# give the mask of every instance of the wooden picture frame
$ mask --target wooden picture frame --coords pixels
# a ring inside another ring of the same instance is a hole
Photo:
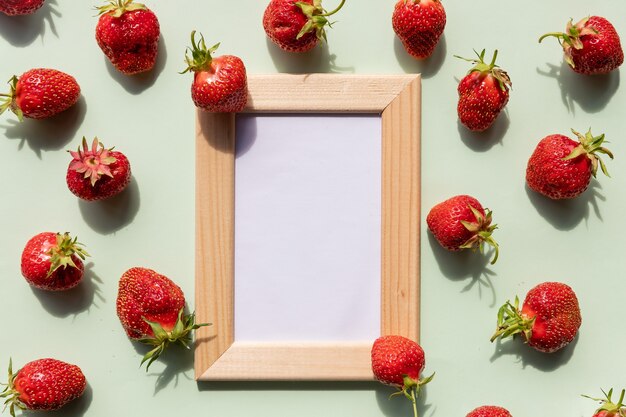
[[[235,115],[197,111],[196,152],[196,311],[198,322],[211,322],[211,326],[201,328],[196,332],[195,376],[198,380],[373,380],[370,362],[371,343],[247,343],[234,341],[234,253]],[[356,75],[316,74],[300,75],[279,74],[248,77],[249,98],[246,113],[372,113],[381,115],[382,131],[381,314],[380,335],[398,334],[417,341],[419,336],[420,161],[421,85],[419,75],[364,76]]]

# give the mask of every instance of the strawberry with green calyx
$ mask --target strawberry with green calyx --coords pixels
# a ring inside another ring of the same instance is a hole
[[[343,6],[346,0],[341,0],[340,4],[329,13],[323,8],[321,0],[305,0],[301,1],[287,0],[271,0],[264,13],[263,20],[263,27],[268,37],[280,48],[289,52],[305,52],[311,50],[321,41],[327,41],[325,27],[333,25],[327,18],[337,13]]]
[[[566,62],[577,73],[588,75],[609,73],[623,64],[624,55],[619,36],[614,27],[607,19],[599,16],[591,16],[573,24],[573,20],[568,21],[565,32],[548,33],[542,36],[539,42],[548,37],[556,37],[563,49]]]
[[[84,249],[82,244],[78,242],[76,237],[72,238],[68,233],[60,233],[44,232],[36,235],[28,241],[23,251],[21,259],[21,268],[22,274],[29,284],[36,288],[53,291],[65,290],[75,287],[83,279],[84,269],[83,260],[89,255]]]
[[[381,383],[397,387],[399,391],[391,395],[391,397],[402,395],[412,402],[414,417],[418,416],[416,404],[416,400],[422,387],[433,379],[434,373],[427,378],[419,379],[425,365],[425,353],[419,344],[405,337],[397,335],[388,335],[376,339],[372,346],[371,355],[372,370],[376,379]]]
[[[484,61],[485,49],[479,54],[475,51],[478,59],[470,59],[454,56],[474,64],[458,85],[458,91],[459,99],[457,107],[458,116],[462,124],[472,131],[484,131],[492,125],[509,100],[509,94],[512,84],[507,72],[503,70],[495,64],[498,53],[496,49],[489,65]]]
[[[224,112],[230,113],[243,111],[247,103],[248,94],[246,69],[242,60],[238,56],[228,55],[215,57],[211,56],[219,47],[219,43],[210,48],[206,47],[204,37],[200,34],[200,40],[196,43],[195,38],[196,31],[191,31],[191,47],[187,49],[192,55],[185,54],[185,60],[188,66],[181,74],[189,72],[194,72],[194,80],[191,87],[192,100],[197,107],[206,111],[219,113]]]
[[[611,151],[604,147],[605,135],[594,136],[590,129],[584,136],[572,129],[573,133],[577,136],[578,142],[563,135],[557,134],[549,135],[540,141],[529,159],[526,174],[526,181],[530,188],[552,199],[567,199],[576,197],[581,194],[587,189],[592,177],[596,177],[598,165],[605,175],[609,176],[607,168],[598,154],[604,154],[613,159]]]
[[[626,404],[624,403],[624,399],[626,392],[626,390],[622,390],[620,396],[619,400],[614,404],[611,398],[613,391],[611,388],[607,394],[603,389],[602,391],[605,397],[606,398],[595,398],[585,395],[582,396],[591,399],[600,403],[601,405],[594,413],[593,417],[626,417]]]

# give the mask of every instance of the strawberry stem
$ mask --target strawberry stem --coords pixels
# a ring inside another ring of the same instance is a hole
[[[78,268],[73,259],[74,254],[84,260],[86,256],[91,256],[80,246],[85,246],[78,242],[76,237],[72,239],[68,232],[63,233],[65,234],[57,233],[56,236],[56,245],[52,246],[46,254],[50,256],[50,262],[51,264],[47,275],[47,279],[58,269],[62,267],[65,268],[69,266],[74,268]]]
[[[23,120],[23,113],[21,109],[16,105],[15,98],[15,94],[17,86],[18,79],[15,75],[7,82],[10,86],[10,92],[1,94],[0,93],[0,97],[4,97],[4,99],[0,100],[0,115],[4,113],[9,108],[18,118],[21,123]]]
[[[600,166],[603,173],[608,177],[610,177],[606,166],[602,160],[597,154],[603,154],[607,155],[612,159],[614,158],[613,153],[602,145],[605,139],[605,135],[595,136],[592,133],[590,128],[584,136],[578,132],[572,129],[572,131],[577,137],[581,145],[575,147],[570,154],[563,158],[564,161],[574,159],[584,154],[591,161],[592,167],[592,174],[595,178],[596,176],[598,165]]]
[[[512,88],[512,83],[506,71],[503,70],[495,63],[498,55],[498,50],[495,50],[490,64],[487,64],[484,60],[486,50],[484,48],[479,54],[475,49],[474,51],[478,59],[472,59],[466,58],[456,55],[454,57],[473,63],[474,67],[469,70],[467,74],[470,74],[477,71],[483,75],[491,75],[497,80],[500,87],[503,91],[505,91]]]
[[[336,7],[333,11],[322,14],[319,16],[323,16],[327,17],[337,13],[343,6],[345,2],[345,0],[341,0],[340,4]]]
[[[0,384],[1,385],[5,385],[6,387],[0,394],[0,398],[5,399],[4,403],[5,407],[9,406],[9,411],[11,416],[15,417],[15,409],[16,407],[22,410],[26,410],[26,406],[20,399],[20,393],[15,389],[14,385],[14,381],[16,376],[13,372],[12,367],[12,359],[10,358],[8,370],[8,382],[5,384]]]
[[[215,44],[211,48],[207,48],[203,35],[200,33],[200,40],[196,43],[195,38],[196,31],[194,29],[191,33],[191,47],[188,47],[185,53],[185,60],[188,66],[179,74],[183,74],[190,71],[197,72],[205,71],[210,69],[212,60],[212,54],[220,47],[220,43]],[[186,53],[191,51],[191,57]]]
[[[490,339],[492,343],[498,338],[503,338],[511,337],[517,334],[523,333],[527,340],[532,336],[532,328],[535,321],[535,317],[529,318],[523,317],[519,308],[519,299],[517,296],[513,305],[509,300],[499,309],[498,314],[497,327],[495,332]]]
[[[600,403],[602,405],[594,412],[597,414],[604,412],[608,416],[622,417],[626,417],[626,410],[624,402],[624,398],[626,393],[626,389],[621,391],[620,397],[617,403],[613,403],[611,398],[613,393],[612,387],[607,394],[603,389],[602,392],[606,398],[596,398],[586,395],[582,395],[583,397],[591,399]]]
[[[343,7],[345,0],[342,0],[337,8],[330,12],[328,12],[322,7],[321,0],[313,0],[313,4],[300,1],[295,3],[295,6],[301,9],[302,13],[308,18],[307,22],[305,23],[296,37],[296,39],[300,39],[309,32],[315,31],[318,39],[323,41],[327,41],[325,26],[327,25],[331,28],[333,23],[329,22],[327,18],[328,17],[336,13]]]

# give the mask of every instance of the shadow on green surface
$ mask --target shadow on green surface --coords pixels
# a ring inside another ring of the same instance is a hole
[[[440,39],[433,53],[429,58],[421,60],[414,58],[407,53],[402,43],[397,36],[394,36],[394,50],[397,61],[406,73],[420,73],[423,79],[427,79],[437,74],[445,61],[447,53],[447,42],[446,44],[445,33]]]
[[[41,290],[31,287],[33,293],[47,312],[55,317],[63,318],[71,316],[75,317],[84,312],[88,312],[92,306],[97,308],[99,307],[95,299],[105,303],[106,301],[98,284],[102,284],[103,281],[97,276],[93,270],[94,263],[90,262],[85,265],[85,272],[84,277],[81,283],[72,289],[65,291],[49,291]]]
[[[510,119],[506,108],[497,118],[492,126],[483,132],[477,132],[471,131],[460,122],[460,120],[457,121],[459,135],[466,146],[476,152],[483,152],[487,151],[497,144],[502,145],[503,139],[509,129],[510,123]]]
[[[31,15],[19,16],[10,16],[0,13],[0,36],[5,39],[12,45],[16,47],[25,47],[33,43],[39,35],[43,41],[46,32],[46,27],[49,26],[51,31],[54,36],[58,37],[54,21],[55,18],[61,17],[61,13],[56,10],[57,0],[48,0],[37,12]]]
[[[493,255],[492,250],[483,254],[477,251],[467,250],[463,250],[459,252],[452,252],[447,250],[440,245],[432,233],[428,233],[428,240],[434,256],[441,272],[445,277],[453,281],[458,281],[471,280],[460,292],[467,292],[477,285],[479,299],[483,299],[483,288],[488,291],[491,298],[490,307],[495,306],[496,298],[495,288],[490,278],[498,275],[489,268]],[[497,230],[493,235],[497,241]]]
[[[548,63],[548,70],[543,70],[537,67],[537,73],[555,79],[561,91],[561,97],[562,101],[569,113],[575,114],[575,102],[585,113],[595,113],[599,112],[605,108],[615,94],[620,84],[620,78],[619,69],[615,70],[608,74],[598,75],[582,75],[574,72],[565,61],[559,66]]]
[[[603,220],[600,211],[599,205],[597,200],[606,201],[606,198],[598,191],[602,188],[598,180],[592,179],[588,189],[581,195],[573,199],[561,200],[553,200],[534,191],[526,184],[525,189],[529,199],[539,214],[558,230],[566,231],[574,229],[582,220],[588,220],[590,213],[590,207],[592,207],[595,215],[601,222]]]
[[[47,412],[43,413],[48,417],[80,417],[85,416],[93,400],[93,391],[88,382],[84,392],[81,397],[71,402],[59,410]],[[40,415],[36,412],[34,413],[22,414],[24,415]]]
[[[399,396],[390,398],[390,395],[397,391],[395,388],[379,384],[376,388],[376,398],[380,409],[385,416],[393,417],[402,416],[413,416],[412,402],[403,396]],[[431,408],[431,404],[426,404],[428,385],[425,385],[421,390],[418,398],[416,402],[417,409],[419,417],[433,416],[435,409],[430,413],[426,412]]]
[[[25,118],[23,122],[19,122],[16,117],[7,121],[8,124],[1,125],[0,128],[5,128],[5,136],[9,139],[15,139],[20,140],[18,147],[21,151],[26,143],[41,160],[43,151],[54,151],[63,149],[75,138],[77,131],[85,117],[87,105],[85,100],[82,95],[76,104],[67,110],[51,118],[38,120]]]
[[[557,352],[549,353],[540,352],[529,346],[519,337],[516,336],[513,341],[508,339],[504,341],[496,340],[494,353],[490,359],[491,364],[506,354],[518,357],[516,362],[521,363],[523,369],[529,365],[541,371],[548,372],[553,371],[568,363],[573,355],[576,346],[578,342],[579,335],[577,335],[571,343]]]
[[[343,67],[336,64],[336,54],[329,54],[329,48],[327,42],[322,42],[310,51],[302,53],[296,53],[283,51],[268,38],[266,38],[267,48],[277,70],[281,73],[301,74],[316,73],[354,73],[354,67]]]
[[[119,230],[132,223],[140,208],[140,193],[136,178],[133,175],[129,184],[126,189],[116,196],[104,200],[88,202],[81,199],[77,199],[82,217],[91,229],[100,234],[106,235],[111,234]]]

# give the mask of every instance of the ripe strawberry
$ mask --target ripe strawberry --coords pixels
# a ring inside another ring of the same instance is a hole
[[[213,58],[211,54],[219,48],[219,43],[208,49],[202,35],[199,42],[195,42],[195,31],[191,32],[191,38],[192,47],[188,48],[192,54],[191,58],[185,53],[185,57],[188,67],[181,73],[194,72],[194,79],[191,89],[192,100],[197,107],[210,112],[238,112],[244,109],[248,95],[246,69],[241,59],[232,55],[225,55]]]
[[[390,335],[378,338],[373,344],[371,352],[371,356],[372,368],[375,378],[382,383],[397,387],[400,390],[391,396],[403,395],[413,403],[413,408],[415,416],[417,416],[416,403],[416,399],[422,386],[433,380],[434,374],[424,379],[419,379],[425,365],[425,357],[424,352],[420,345],[410,339],[397,335]]]
[[[27,242],[21,257],[21,270],[22,274],[30,285],[36,288],[54,291],[65,290],[75,287],[83,279],[84,269],[83,260],[89,255],[83,248],[81,243],[77,242],[77,238],[73,238],[67,233],[62,234],[49,232],[44,232],[36,235]]]
[[[113,148],[105,149],[103,144],[95,137],[90,150],[85,137],[83,137],[82,150],[79,146],[78,151],[69,151],[73,158],[68,167],[66,178],[68,187],[73,194],[82,199],[89,201],[104,199],[118,194],[123,191],[130,182],[131,174],[130,164],[125,155],[117,151],[113,151]]]
[[[412,56],[418,59],[423,59],[429,57],[432,53],[445,29],[446,21],[446,14],[443,6],[440,0],[398,0],[395,6],[392,17],[392,25],[394,31],[403,44],[407,52]]]
[[[45,1],[46,0],[0,0],[0,12],[1,12],[9,16],[24,15],[32,14],[42,7]]]
[[[555,36],[563,48],[565,60],[575,72],[587,75],[608,73],[619,67],[624,62],[624,55],[621,45],[619,36],[611,23],[603,17],[593,16],[583,19],[574,25],[572,19],[568,22],[565,33],[549,33],[542,36],[539,40],[540,42],[547,37]]]
[[[589,398],[595,401],[600,402],[601,405],[594,413],[593,417],[626,417],[626,405],[624,402],[624,397],[626,393],[626,390],[622,390],[619,399],[617,403],[613,403],[611,397],[612,397],[613,389],[609,389],[608,395],[603,389],[602,391],[606,398],[594,398],[589,396],[583,395],[584,397]]]
[[[9,407],[10,415],[15,416],[15,407],[23,410],[35,410],[50,411],[59,409],[71,401],[80,397],[84,392],[86,385],[86,378],[78,366],[49,358],[31,361],[13,375],[11,360],[9,364],[8,382],[0,397],[5,399],[5,405]]]
[[[490,127],[508,102],[511,85],[511,81],[507,73],[495,64],[498,52],[495,51],[490,65],[484,62],[485,49],[480,54],[476,53],[479,59],[469,59],[457,57],[476,64],[461,81],[458,86],[459,99],[457,108],[458,116],[462,124],[472,131],[483,131]]]
[[[504,338],[521,334],[529,345],[539,351],[549,353],[554,352],[564,347],[572,341],[576,335],[582,321],[578,301],[575,293],[568,285],[556,282],[545,282],[534,287],[527,293],[523,306],[519,310],[519,300],[516,296],[514,305],[507,301],[499,310],[497,328],[491,339],[492,343],[497,337]]]
[[[478,248],[482,252],[484,242],[496,249],[492,264],[496,263],[499,253],[499,247],[491,235],[497,226],[492,224],[492,212],[488,209],[484,209],[478,200],[468,195],[457,195],[434,206],[427,215],[427,227],[440,244],[449,251],[457,251],[468,248],[474,250]]]
[[[305,52],[312,49],[322,40],[327,41],[325,26],[333,26],[327,18],[336,13],[343,7],[345,0],[341,0],[340,6],[328,13],[322,6],[322,0],[304,0],[300,1],[290,0],[270,0],[263,17],[263,27],[268,37],[280,48],[289,52]]]
[[[504,408],[497,406],[481,406],[468,413],[466,417],[512,417],[508,410]]]
[[[10,88],[10,94],[0,94],[5,99],[0,99],[0,114],[9,109],[17,115],[20,121],[25,117],[36,119],[48,118],[68,109],[78,101],[80,94],[80,88],[75,79],[71,76],[58,70],[38,68],[27,71],[18,78],[14,76],[9,80]]]
[[[155,347],[144,356],[141,363],[147,362],[147,368],[160,356],[170,343],[179,343],[187,348],[191,338],[191,331],[208,324],[195,324],[195,314],[184,315],[185,298],[181,289],[167,277],[147,268],[136,267],[130,269],[123,274],[119,282],[119,287],[116,305],[118,317],[129,338],[136,340]]]
[[[613,154],[607,149],[603,147],[604,135],[594,137],[589,129],[585,136],[573,130],[572,131],[578,138],[578,142],[559,134],[549,135],[540,141],[528,162],[526,174],[526,181],[530,188],[552,199],[564,199],[573,198],[581,194],[587,189],[592,176],[596,176],[598,166],[599,164],[603,173],[608,176],[608,172],[604,163],[597,154],[602,153],[613,159]]]
[[[160,34],[160,26],[156,15],[142,3],[133,3],[133,0],[116,0],[98,8],[100,16],[96,29],[96,40],[99,46],[110,61],[120,72],[130,75],[148,71],[154,67],[158,52],[158,45]]]

